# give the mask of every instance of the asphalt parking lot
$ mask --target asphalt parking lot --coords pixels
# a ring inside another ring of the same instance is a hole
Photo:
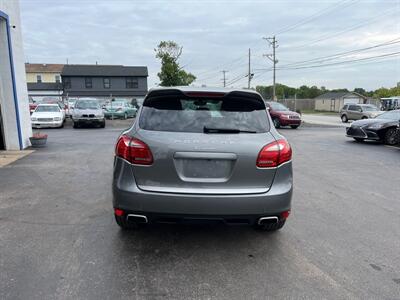
[[[344,128],[302,127],[297,130],[285,129],[280,130],[289,140],[294,150],[294,176],[295,185],[292,214],[283,230],[271,234],[255,231],[249,227],[156,225],[132,232],[122,232],[114,222],[111,201],[111,183],[114,143],[118,135],[133,120],[108,122],[105,129],[73,129],[68,125],[62,129],[40,130],[49,135],[47,147],[36,151],[16,162],[0,169],[0,299],[262,299],[269,298],[300,299],[400,299],[400,149],[373,143],[360,144],[344,137]]]

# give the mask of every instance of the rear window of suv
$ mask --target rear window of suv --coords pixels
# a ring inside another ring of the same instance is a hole
[[[160,131],[183,132],[203,133],[205,128],[214,128],[232,130],[248,131],[258,133],[268,132],[270,128],[265,106],[261,99],[247,98],[243,98],[236,96],[227,96],[219,98],[193,97],[187,97],[183,96],[164,97],[160,96],[153,99],[146,99],[142,109],[139,121],[139,127],[146,130]]]

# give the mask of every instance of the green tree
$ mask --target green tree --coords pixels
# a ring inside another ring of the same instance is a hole
[[[256,86],[256,91],[260,93],[263,97],[265,99],[271,99],[272,97],[272,86]]]
[[[161,71],[157,74],[160,80],[160,86],[171,86],[188,85],[192,83],[196,78],[194,75],[183,70],[179,65],[178,61],[182,53],[183,48],[179,46],[176,42],[172,41],[161,41],[155,50],[157,58],[161,60]]]
[[[384,88],[383,87],[374,91],[374,97],[378,98],[382,98],[386,97],[397,96],[393,94],[392,89]]]
[[[354,92],[362,95],[367,96],[367,93],[365,89],[361,88],[356,88],[352,91]]]

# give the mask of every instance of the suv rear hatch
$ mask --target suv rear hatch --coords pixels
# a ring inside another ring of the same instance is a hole
[[[138,123],[133,137],[142,141],[149,147],[153,156],[153,162],[150,166],[132,165],[133,173],[139,188],[145,191],[158,192],[201,194],[250,194],[267,192],[272,184],[276,169],[258,168],[255,164],[262,147],[276,140],[269,131],[270,127],[265,105],[261,97],[255,93],[234,91],[229,93],[209,93],[195,92],[183,93],[177,90],[159,90],[149,94],[145,100],[140,114]]]

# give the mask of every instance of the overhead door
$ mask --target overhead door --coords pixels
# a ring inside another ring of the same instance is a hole
[[[344,100],[344,105],[347,104],[359,104],[361,99],[358,97],[345,97]]]

